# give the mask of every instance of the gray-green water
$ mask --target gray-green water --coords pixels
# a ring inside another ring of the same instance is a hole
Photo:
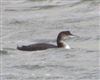
[[[99,80],[99,70],[100,72],[99,65],[99,51],[100,45],[99,41],[100,37],[99,28],[100,15],[99,10],[100,10],[99,5],[100,1],[98,0],[3,0],[2,3],[2,8],[1,6],[2,11],[1,16],[2,14],[2,23],[0,27],[2,29],[0,37],[2,50],[0,51],[1,55],[0,54],[1,60],[0,64],[1,66],[1,80]],[[49,49],[41,51],[34,51],[30,52],[26,51],[20,51],[16,49],[17,46],[19,41],[27,42],[31,43],[38,42],[44,42],[51,43],[56,45],[56,38],[58,33],[63,30],[65,31],[69,30],[70,31],[74,34],[80,36],[79,38],[75,38],[69,41],[68,42],[72,48],[72,49],[68,50],[64,49]]]

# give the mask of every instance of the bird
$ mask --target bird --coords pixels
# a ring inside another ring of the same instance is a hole
[[[31,51],[44,50],[51,48],[60,48],[71,49],[71,48],[66,42],[66,40],[71,36],[75,36],[69,31],[62,31],[58,34],[57,39],[56,41],[57,45],[55,45],[47,43],[38,43],[26,45],[18,46],[17,47],[18,50],[27,51]]]

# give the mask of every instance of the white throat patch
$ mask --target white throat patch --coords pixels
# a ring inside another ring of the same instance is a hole
[[[65,49],[71,49],[71,48],[67,43],[65,46]]]
[[[64,44],[64,48],[67,49],[71,49],[71,47],[64,41],[60,41]]]

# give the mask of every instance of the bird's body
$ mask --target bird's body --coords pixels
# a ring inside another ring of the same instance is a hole
[[[63,31],[59,33],[57,37],[57,45],[50,44],[46,43],[38,43],[27,45],[17,46],[17,49],[20,50],[26,51],[30,51],[43,50],[51,48],[61,48],[70,49],[70,46],[64,41],[70,36],[71,36],[73,35],[69,32],[71,31]]]
[[[56,48],[58,47],[52,44],[42,43],[37,43],[35,44],[28,45],[24,45],[21,47],[17,47],[17,49],[26,51],[30,51],[43,50],[50,48]]]

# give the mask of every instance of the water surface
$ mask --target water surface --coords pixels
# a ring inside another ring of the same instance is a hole
[[[1,55],[0,56],[2,59],[0,64],[2,65],[1,74],[2,80],[99,80],[99,46],[99,41],[100,37],[99,30],[99,0],[3,0],[2,3],[2,28],[2,33],[0,36],[0,40],[2,40],[2,50],[0,51]],[[65,31],[69,30],[70,31],[74,34],[80,36],[79,38],[75,38],[71,40],[68,41],[69,45],[73,48],[71,50],[59,49],[50,49],[39,51],[34,51],[30,52],[26,51],[20,51],[16,49],[19,40],[20,41],[24,41],[33,43],[36,42],[44,42],[51,43],[56,45],[56,38],[58,33],[63,30]]]

